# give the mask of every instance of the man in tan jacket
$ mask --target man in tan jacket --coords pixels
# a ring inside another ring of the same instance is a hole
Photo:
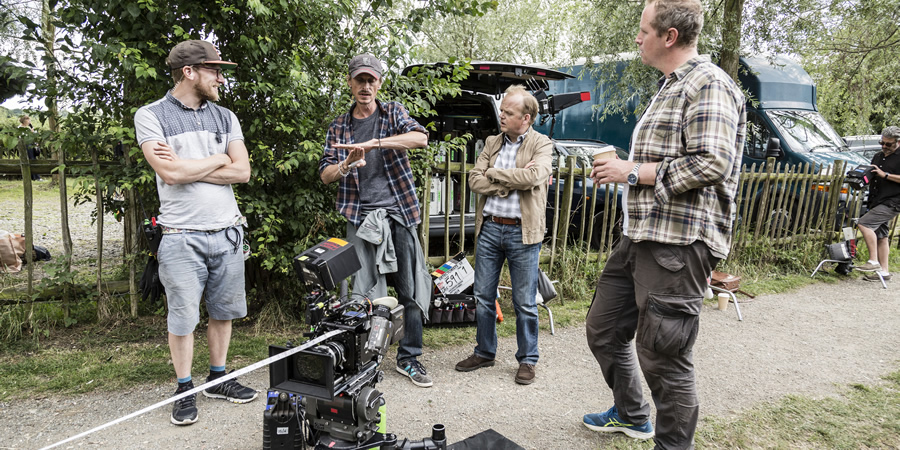
[[[494,365],[497,344],[495,303],[500,273],[505,260],[509,265],[516,319],[518,351],[515,356],[520,365],[514,380],[520,384],[531,384],[535,377],[535,366],[538,360],[538,315],[536,301],[539,255],[545,228],[545,213],[548,180],[551,170],[552,143],[550,139],[531,128],[539,110],[537,100],[520,85],[509,87],[500,107],[500,122],[501,134],[488,138],[469,179],[469,187],[480,195],[477,203],[476,226],[477,242],[474,289],[477,302],[476,314],[477,322],[476,346],[473,354],[456,365],[456,370],[466,372]]]

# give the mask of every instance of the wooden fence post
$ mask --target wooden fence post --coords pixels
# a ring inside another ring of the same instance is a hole
[[[19,156],[21,164],[21,170],[23,182],[24,198],[24,216],[25,228],[23,231],[25,235],[25,243],[26,247],[25,251],[27,267],[27,291],[28,299],[32,306],[32,309],[28,316],[28,321],[31,321],[33,310],[33,272],[34,268],[33,251],[33,185],[31,177],[31,168],[30,161],[27,156],[26,145],[23,139],[20,139],[18,145]]]

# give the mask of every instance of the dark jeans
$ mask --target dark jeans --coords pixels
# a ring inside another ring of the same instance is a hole
[[[656,442],[658,448],[691,448],[698,419],[699,407],[692,358],[692,347],[697,337],[700,312],[708,277],[718,261],[701,240],[686,246],[675,246],[646,241],[634,242],[624,236],[612,253],[598,281],[593,301],[586,318],[587,341],[613,394],[619,414],[628,423],[643,424],[649,419],[650,409],[642,394],[638,363],[650,389],[657,409]],[[637,359],[631,347],[631,342],[636,339]]]
[[[418,357],[422,355],[422,349],[423,317],[421,308],[415,303],[416,259],[417,249],[414,235],[416,227],[405,227],[394,219],[388,219],[391,227],[391,235],[397,260],[397,272],[389,274],[386,278],[386,284],[393,286],[396,292],[398,303],[404,306],[404,334],[399,343],[397,354],[397,361]],[[356,236],[356,228],[348,221],[347,228],[347,240],[356,246],[364,246],[357,249],[360,255],[367,254],[375,255],[377,246],[373,244],[363,240]],[[367,286],[370,281],[375,285],[375,280],[379,277],[377,269],[374,264],[370,266],[365,263],[366,258],[360,256],[363,266],[354,278],[354,283],[359,282]],[[366,278],[365,282],[361,282],[361,278]],[[385,290],[382,294],[387,295]]]
[[[30,161],[32,161],[36,160],[36,155],[35,148],[34,146],[30,146],[26,148],[26,150],[27,156]],[[33,172],[32,171],[31,178],[33,180],[41,180],[42,178],[41,176]]]
[[[518,363],[536,365],[539,358],[538,341],[538,314],[536,302],[538,267],[541,244],[523,244],[521,225],[503,225],[485,220],[480,231],[476,249],[474,284],[474,293],[477,300],[476,315],[477,322],[475,355],[487,359],[495,360],[497,347],[496,318],[496,306],[497,292],[501,270],[505,260],[509,265],[513,302],[516,312],[517,351],[515,356]]]

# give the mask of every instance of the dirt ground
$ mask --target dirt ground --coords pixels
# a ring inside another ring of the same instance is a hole
[[[852,279],[835,284],[815,284],[787,294],[763,296],[742,305],[744,321],[738,321],[732,304],[724,313],[706,305],[702,312],[700,336],[695,346],[696,375],[701,397],[701,416],[731,416],[761,402],[776,400],[791,393],[819,397],[833,395],[848,383],[880,384],[880,377],[899,368],[896,344],[900,338],[900,297],[892,289],[884,290],[879,284]],[[471,345],[426,352],[422,360],[434,379],[434,388],[416,388],[386,364],[385,379],[377,385],[387,400],[387,430],[404,438],[419,439],[429,436],[432,424],[444,424],[451,444],[490,427],[528,449],[590,449],[603,447],[612,437],[589,431],[580,422],[583,414],[608,409],[613,400],[586,345],[583,326],[542,333],[536,383],[526,387],[515,384],[515,338],[501,338],[496,366],[469,373],[456,372],[452,366],[471,352]],[[199,396],[200,421],[187,428],[169,424],[170,406],[165,406],[73,442],[61,448],[212,448],[249,449],[262,447],[263,400],[239,406]],[[0,403],[0,448],[34,449],[49,445],[158,402],[171,395],[171,386],[146,385],[120,392],[99,392],[75,396],[58,396]],[[241,378],[244,383],[264,392],[268,386],[268,372],[262,368]]]
[[[694,349],[702,417],[731,416],[758,404],[792,394],[820,397],[833,395],[849,383],[879,384],[880,377],[900,367],[896,346],[900,339],[900,297],[889,283],[887,291],[878,284],[863,281],[855,277],[836,284],[815,284],[790,293],[763,296],[742,305],[744,321],[737,320],[733,304],[724,313],[706,305],[702,311],[700,334]],[[608,409],[613,399],[586,344],[583,326],[541,332],[536,382],[528,386],[515,385],[515,338],[501,338],[496,366],[467,373],[456,372],[453,365],[470,354],[474,344],[433,351],[426,349],[422,359],[434,381],[432,389],[417,388],[392,369],[393,353],[388,354],[384,380],[377,385],[387,400],[387,431],[414,440],[429,436],[432,424],[445,424],[450,444],[491,427],[527,449],[593,449],[605,446],[612,437],[587,430],[581,423],[582,414]],[[161,401],[171,396],[172,385],[141,385],[128,390],[0,402],[0,448],[33,449],[45,447]],[[262,399],[241,406],[199,396],[200,422],[186,428],[169,424],[170,406],[165,406],[73,442],[60,448],[128,448],[253,449],[262,447]],[[36,204],[35,242],[58,254],[58,204]],[[96,252],[88,205],[77,207],[72,229],[77,252]],[[0,203],[0,229],[18,233],[22,228],[21,203]],[[105,258],[121,258],[121,224],[107,216]],[[242,382],[264,393],[269,385],[266,368],[241,377]],[[541,313],[542,324],[547,324],[547,314]]]

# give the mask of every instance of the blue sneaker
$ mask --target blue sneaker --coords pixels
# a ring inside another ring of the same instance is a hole
[[[596,414],[586,414],[583,418],[583,422],[586,427],[592,430],[602,432],[621,432],[632,438],[644,440],[652,438],[656,435],[649,420],[645,423],[641,425],[636,425],[622,422],[618,414],[616,406],[615,405],[605,412]]]

